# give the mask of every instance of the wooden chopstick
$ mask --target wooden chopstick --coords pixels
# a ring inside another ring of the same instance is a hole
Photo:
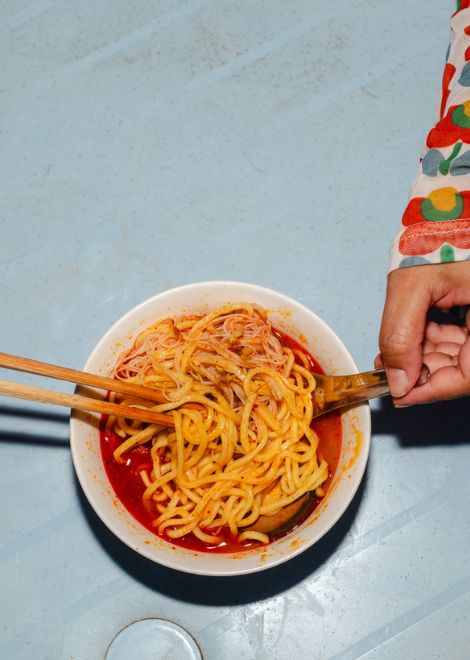
[[[8,381],[0,380],[0,395],[52,404],[87,411],[128,418],[169,427],[175,426],[172,414],[158,413],[140,408],[123,406],[105,401],[98,400],[79,395],[73,395]]]
[[[167,403],[162,391],[143,386],[124,382],[111,378],[46,363],[22,357],[0,352],[0,366],[8,369],[40,375],[62,380],[76,383],[147,399],[161,403]]]

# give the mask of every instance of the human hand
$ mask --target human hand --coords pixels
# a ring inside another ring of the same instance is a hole
[[[381,353],[376,359],[376,367],[385,366],[391,392],[397,406],[402,406],[454,398],[470,394],[470,318],[464,328],[448,324],[441,325],[427,320],[427,311],[433,306],[442,309],[470,304],[470,262],[418,266],[395,270],[389,274],[386,298],[379,340]],[[429,367],[430,377],[424,385],[415,388],[423,363]]]

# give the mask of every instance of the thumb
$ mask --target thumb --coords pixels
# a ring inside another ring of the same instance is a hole
[[[379,341],[383,361],[392,397],[401,397],[408,393],[414,386],[418,379],[423,360],[422,347],[423,343],[427,312],[432,302],[428,287],[421,282],[420,274],[416,272],[416,268],[424,268],[420,266],[393,271],[389,275]]]

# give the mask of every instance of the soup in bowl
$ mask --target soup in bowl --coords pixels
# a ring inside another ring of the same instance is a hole
[[[311,395],[315,385],[313,370],[333,374],[358,372],[350,354],[331,329],[311,311],[285,295],[256,285],[236,282],[201,282],[166,291],[140,304],[118,320],[97,344],[83,370],[160,389],[165,395],[154,409],[171,416],[170,428],[73,412],[71,422],[72,455],[79,481],[93,509],[114,534],[141,555],[166,566],[191,573],[219,576],[236,575],[262,570],[286,561],[316,543],[337,521],[351,501],[361,481],[368,455],[370,439],[370,416],[367,404],[312,420]],[[276,536],[266,534],[265,526],[279,512],[293,506],[306,491],[314,495],[311,508],[290,532]]]

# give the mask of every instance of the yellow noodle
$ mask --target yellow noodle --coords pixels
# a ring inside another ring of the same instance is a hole
[[[158,428],[156,425],[150,425],[147,427],[140,430],[133,429],[133,432],[128,439],[124,442],[114,451],[113,456],[116,462],[123,462],[121,457],[123,453],[140,444],[143,444],[147,442],[155,435]]]
[[[247,540],[255,540],[259,541],[264,544],[269,543],[269,536],[266,534],[252,530],[253,531],[245,531],[241,533],[238,537],[240,541]]]
[[[206,543],[211,544],[217,545],[223,539],[219,536],[215,535],[210,535],[205,533],[197,526],[191,531],[194,535]]]

